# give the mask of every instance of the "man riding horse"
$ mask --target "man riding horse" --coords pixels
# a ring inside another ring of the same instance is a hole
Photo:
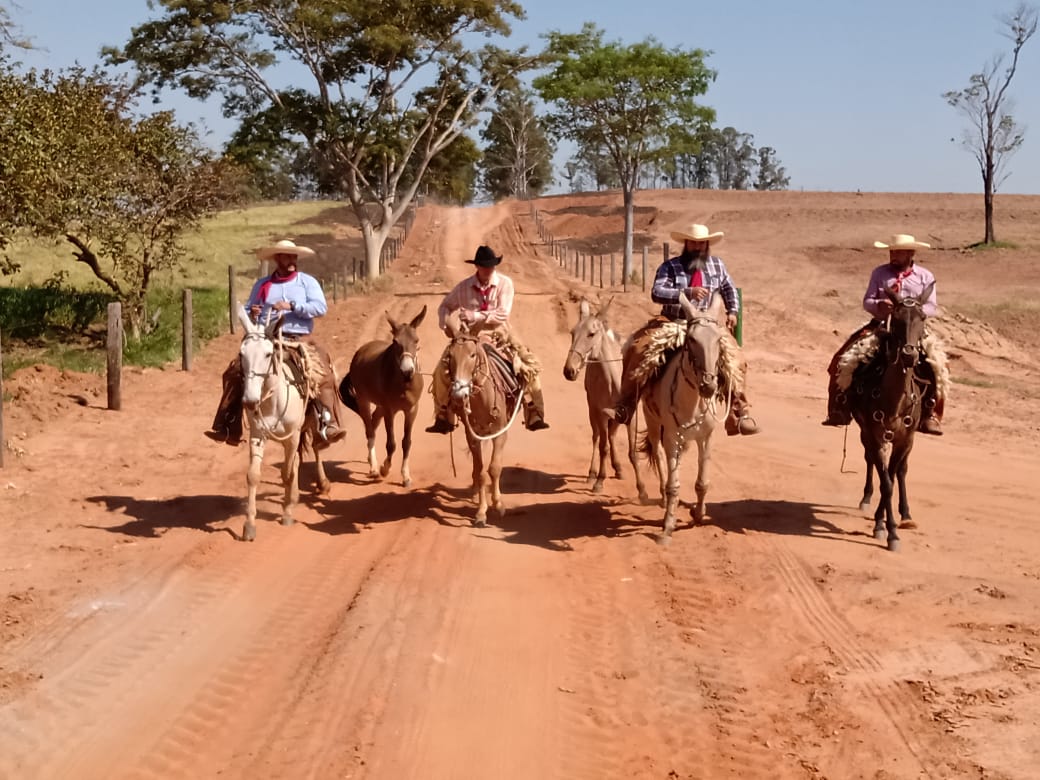
[[[663,305],[661,313],[631,335],[624,351],[622,381],[619,398],[612,413],[615,419],[624,424],[634,414],[651,367],[663,365],[669,355],[679,347],[669,341],[676,331],[675,323],[685,323],[687,313],[678,300],[682,291],[698,311],[707,311],[714,293],[720,294],[725,305],[727,326],[730,332],[735,328],[741,305],[735,287],[723,261],[710,253],[711,245],[723,239],[723,232],[712,232],[703,224],[692,224],[688,230],[671,233],[671,239],[684,242],[681,254],[664,262],[657,270],[651,294],[652,301]],[[744,385],[745,367],[739,356],[739,348],[729,332],[723,340],[724,352],[733,356],[744,369],[722,377],[731,405],[725,428],[729,435],[751,435],[759,432],[759,427],[748,411],[749,407]]]
[[[841,366],[855,367],[869,360],[872,354],[866,346],[885,322],[895,305],[886,291],[890,291],[899,299],[918,296],[931,285],[931,293],[921,307],[926,318],[935,316],[937,309],[934,274],[914,262],[915,250],[931,248],[929,244],[915,240],[913,235],[895,234],[889,243],[874,241],[874,247],[888,250],[889,262],[874,268],[863,299],[863,308],[873,317],[869,322],[854,332],[834,355],[829,363],[828,415],[822,424],[826,426],[847,426],[852,420],[846,397],[850,378]],[[920,345],[916,373],[924,383],[922,416],[917,430],[925,434],[942,435],[941,421],[944,413],[946,381],[936,381],[944,378],[945,355],[937,340],[928,336],[926,328],[926,335]]]
[[[440,328],[445,332],[448,315],[458,310],[460,319],[471,335],[484,335],[522,370],[526,384],[524,392],[525,425],[530,430],[546,429],[544,402],[540,386],[538,361],[517,337],[509,322],[515,292],[511,278],[495,269],[503,259],[488,246],[479,246],[473,259],[464,261],[477,266],[474,275],[466,278],[445,296],[438,310]],[[436,417],[434,423],[425,430],[431,433],[448,433],[455,427],[454,416],[450,408],[450,389],[447,363],[448,349],[446,348],[433,374],[432,388]]]

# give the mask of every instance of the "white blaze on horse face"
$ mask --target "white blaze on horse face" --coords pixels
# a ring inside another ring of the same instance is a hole
[[[410,377],[414,373],[416,369],[414,357],[412,355],[405,353],[400,362],[400,369],[403,375]]]
[[[264,380],[271,373],[274,346],[270,341],[253,334],[245,338],[240,349],[241,364],[244,380],[243,404],[247,406],[253,406],[259,403],[261,399]]]
[[[472,391],[472,383],[468,380],[456,380],[452,382],[451,391],[451,395],[453,399],[460,400],[464,400],[468,398]]]

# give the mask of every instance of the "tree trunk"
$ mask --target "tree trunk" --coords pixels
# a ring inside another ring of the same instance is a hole
[[[624,216],[624,230],[623,273],[623,284],[631,278],[632,268],[634,217],[634,185],[628,185],[623,188]]]
[[[994,197],[991,177],[984,182],[984,204],[985,226],[985,236],[984,243],[991,244],[996,241],[994,232],[993,221],[993,213]]]

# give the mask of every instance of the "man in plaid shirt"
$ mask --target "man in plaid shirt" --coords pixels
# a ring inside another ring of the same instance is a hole
[[[671,233],[672,240],[683,241],[683,253],[664,262],[657,270],[651,295],[653,301],[662,305],[661,314],[633,334],[624,353],[620,398],[615,407],[614,416],[619,422],[626,423],[637,406],[642,389],[632,377],[634,369],[643,361],[654,332],[665,323],[683,319],[685,315],[679,303],[680,292],[685,291],[687,298],[700,309],[707,310],[713,293],[718,292],[725,303],[727,325],[731,332],[736,327],[740,305],[735,286],[722,260],[710,253],[711,245],[723,238],[723,232],[711,233],[705,225],[693,224],[688,230]],[[750,435],[760,432],[756,422],[748,413],[750,405],[742,387],[733,387],[732,406],[725,424],[728,435]]]

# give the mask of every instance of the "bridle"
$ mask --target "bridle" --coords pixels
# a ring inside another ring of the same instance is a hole
[[[244,340],[259,340],[270,341],[274,348],[271,355],[267,357],[266,371],[255,371],[251,366],[249,371],[243,371],[243,376],[246,381],[257,378],[262,379],[262,387],[267,384],[266,380],[271,377],[280,378],[285,384],[287,388],[294,386],[294,382],[284,374],[284,342],[280,339],[271,339],[266,334],[259,332],[249,332],[244,335]],[[252,416],[263,431],[265,437],[278,441],[283,441],[292,436],[292,432],[281,437],[275,434],[272,426],[267,423],[266,418],[259,410],[263,403],[273,396],[275,391],[273,385],[267,388],[257,403],[257,412]],[[289,398],[286,392],[285,401],[281,408],[275,407],[276,416],[275,425],[279,424],[283,419],[289,408]]]

